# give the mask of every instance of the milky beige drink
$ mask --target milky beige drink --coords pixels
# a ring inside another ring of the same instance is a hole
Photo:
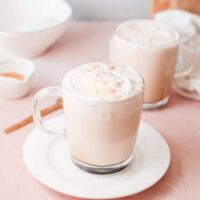
[[[138,129],[143,99],[143,82],[140,76],[130,67],[122,67],[109,64],[97,63],[91,63],[75,68],[66,75],[63,81],[63,93],[64,111],[66,119],[68,140],[70,145],[70,150],[72,155],[76,160],[89,165],[104,167],[121,163],[129,164],[126,161],[130,162],[131,159]]]
[[[131,65],[139,74],[143,76],[145,84],[144,103],[144,107],[151,108],[158,107],[167,103],[173,77],[175,69],[176,62],[178,49],[179,35],[175,30],[170,27],[160,24],[151,20],[134,20],[120,24],[116,29],[111,40],[111,47],[110,51],[111,57],[111,61],[117,64],[124,65]]]
[[[93,173],[103,174],[116,172],[126,167],[131,161],[138,128],[140,122],[140,118],[143,100],[144,83],[140,75],[129,66],[122,66],[100,63],[89,63],[73,69],[66,74],[62,82],[62,87],[48,87],[39,91],[34,98],[34,120],[38,126],[46,132],[55,132],[44,127],[41,118],[39,103],[42,98],[52,96],[59,96],[63,98],[64,111],[66,126],[67,142],[69,145],[72,159],[80,168]]]

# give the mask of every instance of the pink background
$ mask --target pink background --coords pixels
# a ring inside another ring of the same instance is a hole
[[[63,194],[58,193],[47,188],[34,179],[25,167],[22,158],[22,150],[23,144],[27,136],[34,126],[33,123],[9,135],[3,134],[2,129],[24,118],[32,113],[32,98],[39,88],[52,85],[56,86],[60,85],[63,75],[71,68],[87,62],[100,61],[108,61],[108,40],[116,23],[108,22],[72,22],[69,26],[65,36],[59,41],[43,55],[33,60],[36,66],[36,73],[35,82],[32,90],[29,95],[22,99],[16,101],[0,99],[0,196],[0,200],[54,200],[77,199]],[[129,197],[122,198],[122,199],[143,200],[196,200],[200,199],[200,108],[200,102],[185,99],[172,92],[171,100],[167,107],[159,110],[143,112],[142,119],[160,132],[166,139],[170,147],[172,156],[171,164],[166,174],[157,184],[143,192]]]

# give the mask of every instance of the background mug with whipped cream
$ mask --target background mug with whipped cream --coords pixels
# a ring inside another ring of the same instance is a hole
[[[70,148],[71,156],[74,163],[82,169],[94,173],[104,174],[118,171],[126,167],[131,162],[133,155],[133,150],[137,135],[138,126],[139,126],[143,100],[143,96],[144,84],[142,78],[129,66],[123,67],[110,64],[98,63],[89,63],[81,66],[72,70],[66,74],[63,80],[61,88],[51,87],[43,89],[37,93],[34,99],[34,119],[37,125],[48,133],[53,131],[45,129],[41,121],[39,106],[39,102],[42,98],[50,96],[61,96],[63,99],[65,119],[66,119],[66,130],[67,138]]]
[[[112,62],[117,64],[124,65],[129,65],[133,67],[144,79],[145,84],[144,101],[143,109],[151,109],[159,107],[164,105],[168,102],[171,85],[174,74],[177,57],[179,42],[179,35],[176,30],[166,25],[161,24],[152,20],[131,20],[133,21],[128,21],[121,24],[116,28],[111,39],[110,46],[110,58]]]

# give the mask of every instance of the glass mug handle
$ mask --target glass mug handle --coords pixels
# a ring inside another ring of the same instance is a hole
[[[40,107],[39,105],[41,100],[47,97],[61,97],[62,95],[62,91],[61,87],[46,87],[46,88],[39,90],[35,96],[34,95],[33,104],[33,118],[36,125],[36,126],[42,130],[47,133],[54,134],[63,134],[64,132],[64,130],[60,132],[54,131],[49,129],[45,127],[42,121],[42,115],[41,117]]]

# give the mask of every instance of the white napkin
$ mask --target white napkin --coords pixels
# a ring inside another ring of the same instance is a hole
[[[190,13],[186,11],[175,9],[171,9],[173,10],[168,10],[160,12],[155,15],[155,20],[169,25],[175,28],[179,33],[181,37],[181,41],[179,53],[178,60],[177,68],[173,84],[173,87],[176,92],[182,96],[193,99],[200,100],[200,16]],[[179,68],[180,66],[180,60],[182,60],[181,73]]]

